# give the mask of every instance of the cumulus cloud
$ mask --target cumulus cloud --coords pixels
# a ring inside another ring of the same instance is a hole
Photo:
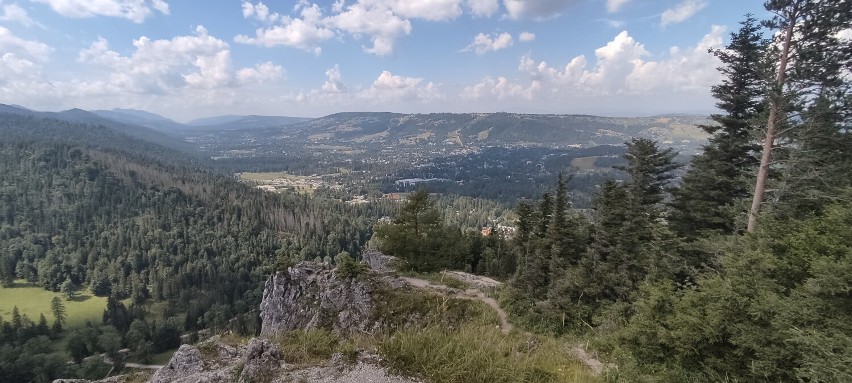
[[[327,79],[324,83],[321,88],[322,92],[326,93],[335,94],[345,93],[347,89],[343,82],[342,78],[342,74],[338,64],[335,64],[332,68],[328,69],[325,73]]]
[[[244,2],[243,13],[244,17],[254,17],[262,21],[269,22],[279,21],[279,24],[266,28],[258,28],[255,33],[255,38],[244,35],[237,35],[234,39],[237,43],[251,44],[269,47],[281,45],[288,46],[313,52],[317,54],[321,53],[320,43],[335,36],[334,31],[324,26],[324,22],[321,11],[316,4],[303,7],[300,12],[300,18],[292,18],[288,16],[281,16],[275,13],[270,16],[268,8],[261,3],[257,5],[247,4],[251,7],[248,12]]]
[[[284,77],[284,68],[271,62],[265,62],[256,65],[254,68],[243,68],[237,71],[235,75],[238,81],[242,84],[263,83],[261,82],[278,80]]]
[[[342,12],[327,19],[328,24],[357,38],[363,35],[369,36],[372,46],[363,48],[367,52],[381,56],[392,53],[396,39],[400,36],[410,34],[412,27],[410,21],[401,17],[384,7],[360,1],[350,5]]]
[[[124,18],[140,24],[148,17],[154,14],[154,10],[166,15],[169,15],[169,7],[167,2],[163,0],[33,0],[31,1],[47,4],[56,12],[65,17],[78,18],[84,18],[98,16],[104,16]]]
[[[466,99],[495,98],[530,99],[537,96],[555,98],[574,96],[637,95],[655,94],[667,92],[672,93],[699,90],[704,92],[719,81],[719,75],[715,68],[719,65],[718,61],[707,49],[722,47],[725,28],[721,26],[713,26],[710,32],[701,39],[694,47],[685,49],[672,46],[667,56],[654,60],[649,59],[650,53],[626,31],[621,32],[605,45],[595,50],[595,60],[593,64],[583,55],[577,56],[561,67],[555,67],[544,61],[539,62],[528,56],[522,56],[518,68],[519,72],[528,78],[528,83],[521,81],[511,81],[502,77],[495,79],[487,77],[476,84],[465,88]]]
[[[611,13],[615,13],[620,11],[624,5],[625,5],[631,0],[607,0],[606,3],[607,12]]]
[[[686,0],[672,8],[668,9],[663,12],[661,16],[661,26],[680,23],[689,19],[707,6],[707,0]]]
[[[12,53],[23,54],[33,59],[40,61],[46,61],[53,49],[47,45],[36,40],[26,40],[15,35],[8,29],[0,25],[0,50]]]
[[[464,51],[473,51],[480,55],[488,52],[495,51],[507,48],[513,46],[513,39],[511,34],[505,32],[500,34],[487,35],[483,33],[480,33],[474,37],[473,41],[469,46],[464,49]]]
[[[536,36],[534,33],[528,32],[521,32],[518,38],[520,42],[530,42],[535,40]]]
[[[439,90],[437,85],[431,82],[423,84],[423,78],[408,77],[395,75],[388,71],[383,71],[369,88],[365,89],[358,94],[359,98],[368,100],[379,101],[417,100],[422,101],[426,101],[443,98],[444,97]]]
[[[478,83],[471,86],[465,87],[462,93],[462,98],[466,100],[474,100],[484,98],[495,98],[499,100],[508,99],[517,99],[532,100],[535,96],[536,92],[541,89],[541,83],[535,79],[527,87],[513,82],[504,77],[500,77],[493,79],[490,77],[486,77]]]
[[[474,16],[481,17],[489,17],[494,15],[500,9],[499,0],[466,0],[466,6]]]
[[[107,39],[100,38],[78,54],[79,62],[99,65],[108,70],[108,82],[100,89],[105,92],[115,91],[139,93],[167,94],[181,88],[211,89],[278,79],[283,76],[283,68],[268,62],[260,64],[252,68],[244,68],[233,71],[229,45],[218,38],[211,36],[203,26],[198,26],[194,35],[188,36],[178,36],[168,40],[152,40],[144,36],[133,41],[133,45],[136,49],[130,56],[124,56],[110,49]]]
[[[439,21],[455,19],[462,14],[462,10],[461,6],[462,0],[397,0],[389,2],[390,9],[398,15],[404,18],[415,18],[433,21]],[[360,0],[359,3],[367,4],[369,1]]]
[[[260,2],[258,4],[254,4],[248,1],[243,1],[242,6],[242,13],[245,18],[254,18],[262,22],[271,24],[281,19],[281,15],[275,12],[270,12],[269,8],[264,3]]]
[[[294,8],[292,16],[281,15],[270,10],[268,6],[261,2],[255,3],[247,0],[242,2],[242,13],[245,18],[257,20],[267,25],[255,31],[255,36],[237,35],[234,40],[240,43],[253,44],[269,47],[283,45],[320,53],[322,44],[333,38],[351,37],[356,40],[369,40],[362,46],[365,52],[381,56],[393,53],[396,41],[403,36],[410,34],[412,30],[412,20],[446,21],[458,18],[466,11],[477,17],[488,17],[500,10],[499,0],[356,0],[352,1],[336,0],[328,7],[322,7],[307,0],[300,0]]]
[[[3,5],[2,11],[4,11],[0,15],[0,21],[4,21],[15,22],[20,24],[26,27],[30,27],[38,24],[31,18],[29,16],[25,9],[21,8],[19,5],[12,3],[14,4],[9,4]]]
[[[579,0],[504,0],[504,5],[507,11],[509,18],[514,19],[525,19],[529,18],[536,19],[545,19],[559,16],[561,11],[569,6],[579,2]]]

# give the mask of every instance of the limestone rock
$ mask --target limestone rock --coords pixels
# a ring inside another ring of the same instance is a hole
[[[157,371],[151,379],[151,383],[168,383],[203,372],[204,365],[201,352],[194,346],[184,344],[178,349],[169,361],[167,365]]]
[[[238,382],[244,383],[263,381],[268,380],[277,370],[281,368],[281,353],[277,346],[265,339],[253,338],[249,343],[243,357],[243,367]]]
[[[386,255],[376,250],[369,249],[362,252],[362,261],[367,264],[370,268],[379,273],[391,272],[394,268],[394,264],[399,260],[395,257]]]
[[[343,278],[336,276],[330,265],[308,262],[302,262],[290,268],[285,272],[279,272],[269,278],[265,286],[261,308],[262,329],[261,334],[265,335],[301,329],[326,328],[345,334],[357,332],[371,333],[377,329],[377,325],[371,316],[375,305],[370,295],[375,289],[377,280],[366,278]]]

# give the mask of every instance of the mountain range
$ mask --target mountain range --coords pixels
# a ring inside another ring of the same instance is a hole
[[[547,115],[504,113],[452,113],[406,114],[379,112],[355,112],[339,113],[314,119],[284,116],[226,115],[197,119],[184,124],[156,114],[140,110],[121,109],[85,111],[78,108],[59,112],[39,112],[16,106],[0,104],[0,113],[11,113],[103,125],[125,134],[168,147],[183,150],[192,150],[193,137],[214,134],[222,143],[227,141],[278,144],[285,139],[289,145],[294,144],[308,146],[322,145],[335,147],[341,150],[367,150],[392,147],[419,147],[470,148],[490,146],[538,146],[554,148],[589,147],[600,145],[619,145],[633,137],[648,137],[659,141],[664,145],[675,147],[685,154],[697,151],[706,139],[706,134],[696,126],[711,123],[707,116],[695,115],[670,115],[646,117],[605,117],[585,115]]]

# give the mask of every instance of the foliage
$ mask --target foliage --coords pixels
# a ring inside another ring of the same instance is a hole
[[[335,272],[338,275],[344,278],[354,278],[369,271],[369,267],[365,264],[357,262],[346,252],[342,252],[334,258],[336,267]]]
[[[458,228],[445,226],[441,221],[440,215],[427,191],[422,188],[409,196],[392,223],[380,225],[375,228],[375,235],[380,241],[380,250],[388,254],[400,258],[403,269],[421,272],[432,271],[448,268],[459,268],[464,262],[466,255],[466,249],[462,240],[462,234]]]
[[[285,362],[298,365],[318,365],[327,361],[338,348],[342,341],[340,337],[333,332],[323,329],[311,329],[307,330],[298,330],[275,336],[277,337],[273,340],[278,344],[282,357]]]
[[[761,36],[759,22],[749,14],[737,32],[731,34],[731,40],[725,49],[717,49],[712,52],[724,65],[718,69],[724,77],[721,84],[715,85],[711,92],[724,114],[715,114],[711,117],[716,124],[701,126],[705,131],[712,135],[700,154],[693,157],[688,172],[684,175],[680,187],[673,192],[672,211],[669,218],[673,228],[679,235],[694,239],[703,232],[730,234],[735,232],[737,220],[745,211],[737,211],[737,201],[749,196],[748,177],[757,163],[754,154],[758,149],[753,140],[760,126],[758,121],[765,109],[765,92],[767,85],[767,70],[764,55],[768,43]]]
[[[852,376],[852,352],[849,335],[852,330],[852,301],[848,291],[852,261],[852,237],[847,229],[852,223],[852,204],[848,202],[827,208],[826,214],[803,221],[766,221],[760,232],[750,238],[733,238],[721,259],[721,270],[702,275],[691,288],[679,289],[669,281],[645,285],[634,308],[635,313],[614,340],[636,364],[640,371],[655,371],[671,380],[711,381],[723,376],[742,381],[848,381]]]
[[[532,338],[516,335],[504,335],[497,329],[469,324],[456,330],[434,325],[424,328],[402,330],[384,339],[379,346],[379,351],[386,360],[393,371],[417,376],[434,382],[502,382],[594,382],[599,380],[587,373],[582,364],[570,358],[558,341],[551,339]]]

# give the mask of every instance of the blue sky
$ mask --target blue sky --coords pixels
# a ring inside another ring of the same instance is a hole
[[[765,17],[761,1],[721,0],[429,0],[246,1],[233,0],[0,0],[0,103],[17,104],[38,110],[135,108],[151,111],[180,121],[220,114],[259,114],[315,117],[342,111],[579,113],[617,116],[668,113],[706,113],[714,110],[708,88],[719,81],[718,62],[706,50],[724,46],[746,12]]]

